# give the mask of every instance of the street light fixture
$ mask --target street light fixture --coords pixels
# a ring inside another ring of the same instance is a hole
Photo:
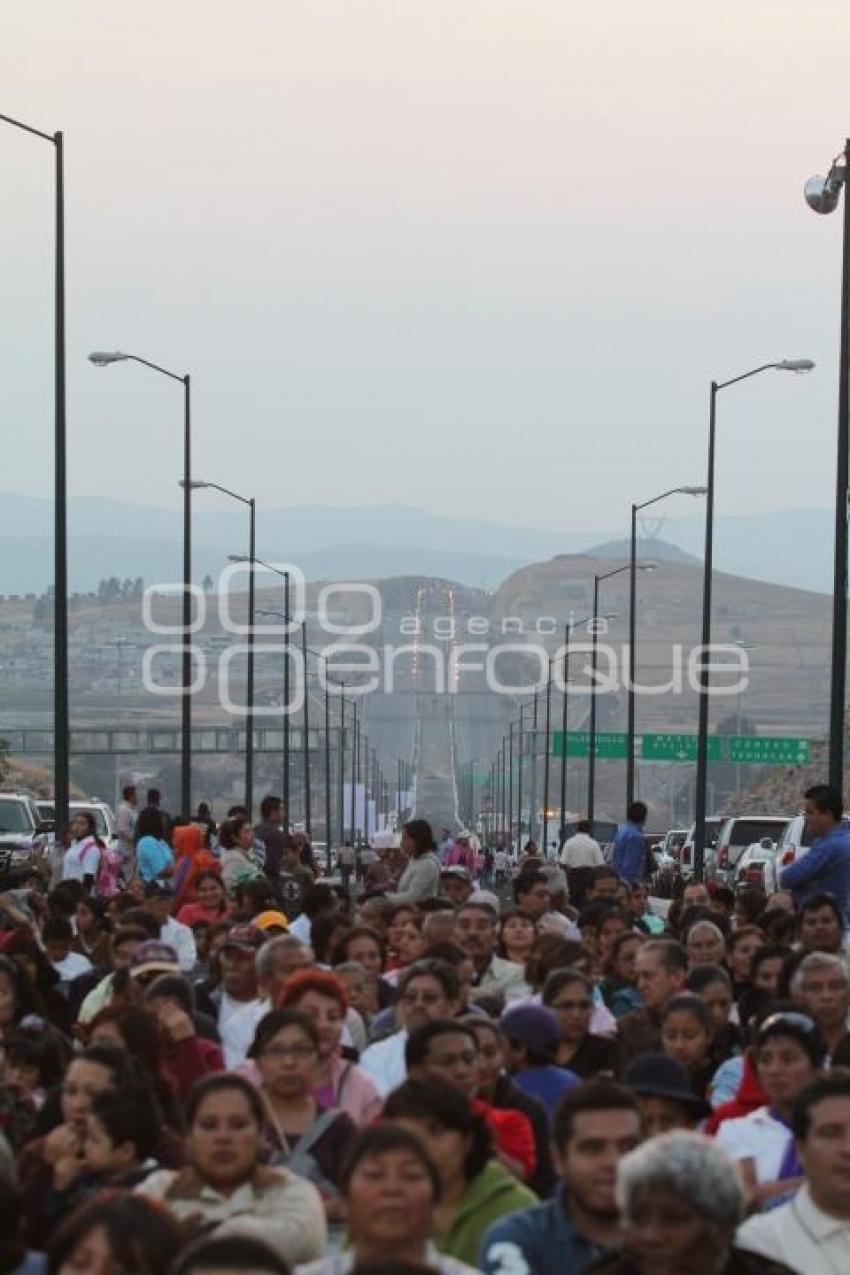
[[[809,207],[819,214],[830,214],[838,205],[841,189],[845,187],[842,260],[842,282],[840,324],[839,374],[834,550],[833,604],[829,727],[828,782],[839,791],[843,792],[844,730],[846,682],[848,538],[848,466],[850,462],[850,201],[846,190],[850,168],[850,140],[846,140],[843,152],[833,160],[827,176],[811,178],[805,185],[804,194]]]
[[[589,738],[587,809],[587,819],[590,823],[592,832],[594,819],[595,785],[596,715],[596,678],[598,634],[598,618],[599,586],[603,581],[633,569],[631,562],[600,575],[594,575],[592,650],[592,664],[593,684],[591,688]],[[656,569],[656,563],[636,563],[633,570],[639,570],[651,575]]]
[[[252,569],[249,576],[249,596],[248,600],[249,620],[246,702],[245,788],[245,807],[251,815],[253,805],[254,671],[255,575]],[[256,510],[255,499],[246,497],[215,482],[192,480],[190,486],[192,490],[215,490],[247,506],[249,510],[249,556],[252,560],[255,556]],[[184,487],[184,479],[179,485]]]
[[[709,679],[707,660],[711,637],[712,582],[716,417],[716,399],[720,391],[769,370],[777,370],[801,373],[810,372],[816,364],[810,359],[786,359],[767,363],[720,383],[712,381],[710,387],[710,408],[706,497],[706,511],[701,644],[699,708],[695,805],[694,854],[694,879],[701,882],[704,872],[706,803],[707,803]]]
[[[635,777],[635,719],[636,635],[637,517],[639,512],[675,494],[682,494],[696,497],[706,495],[706,488],[698,486],[678,486],[648,500],[631,504],[630,579],[629,623],[629,686],[627,700],[628,717],[627,730],[626,809],[634,801]]]
[[[95,367],[105,367],[114,363],[128,361],[137,363],[183,385],[184,393],[184,448],[183,501],[183,593],[182,616],[183,637],[181,719],[181,812],[186,817],[191,816],[191,711],[192,653],[189,641],[192,608],[191,529],[191,380],[188,374],[180,375],[137,355],[119,351],[96,351],[87,356]]]
[[[232,562],[249,564],[251,568],[251,583],[255,574],[254,567],[258,564],[284,579],[284,629],[283,706],[283,790],[282,794],[287,828],[287,832],[291,821],[289,801],[290,791],[290,733],[289,710],[290,674],[289,658],[290,636],[290,575],[288,571],[282,571],[264,560],[252,555],[230,554],[227,559]]]
[[[562,698],[562,747],[560,777],[560,808],[559,851],[563,848],[565,837],[567,785],[568,700],[569,673],[568,662],[571,655],[579,652],[570,651],[570,643],[573,630],[579,628],[593,620],[594,616],[588,616],[576,621],[566,622],[564,630],[564,639],[563,676],[564,688]],[[617,612],[612,611],[601,617],[608,621],[617,618]]]
[[[66,375],[64,165],[63,132],[48,134],[8,115],[0,114],[0,121],[53,145],[55,161],[54,220],[55,263],[54,286],[54,696],[54,732],[53,765],[55,821],[56,831],[64,831],[69,821],[70,775],[69,740],[70,736],[68,664],[67,494],[66,431]]]

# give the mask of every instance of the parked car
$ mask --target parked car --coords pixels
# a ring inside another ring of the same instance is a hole
[[[35,801],[29,794],[21,792],[0,792],[0,843],[3,853],[0,870],[5,875],[19,868],[23,872],[33,866],[39,866],[47,849],[49,825],[41,819]]]
[[[790,819],[777,840],[776,856],[778,872],[792,864],[808,850],[814,838],[812,833],[807,825],[805,815],[801,813]]]
[[[713,874],[714,866],[714,854],[720,829],[727,817],[720,815],[708,816],[705,821],[705,848],[704,871],[706,876]],[[680,877],[685,881],[692,877],[694,869],[694,838],[696,825],[692,824],[682,845],[679,856]]]
[[[760,886],[769,896],[778,890],[778,877],[776,853],[776,843],[769,837],[765,837],[746,848],[740,857],[736,869],[735,884],[750,884]]]
[[[678,860],[681,850],[688,837],[688,829],[670,829],[664,836],[661,848],[663,852],[674,857]]]
[[[749,815],[730,817],[724,821],[717,838],[714,875],[727,884],[734,884],[738,863],[746,848],[768,837],[773,842],[779,838],[788,823],[788,817],[784,815]]]

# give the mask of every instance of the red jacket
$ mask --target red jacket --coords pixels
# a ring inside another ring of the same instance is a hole
[[[720,1124],[727,1119],[743,1117],[748,1115],[759,1108],[769,1104],[769,1099],[762,1089],[748,1051],[743,1055],[743,1072],[736,1095],[734,1099],[717,1107],[704,1125],[703,1132],[711,1136],[716,1135]]]
[[[522,1167],[523,1175],[526,1179],[534,1172],[536,1165],[536,1147],[532,1125],[529,1119],[523,1112],[509,1108],[497,1108],[479,1099],[474,1099],[472,1103],[473,1110],[484,1117],[491,1131],[495,1146],[508,1157]]]
[[[225,1070],[225,1062],[221,1046],[209,1040],[196,1035],[177,1042],[172,1042],[166,1047],[165,1058],[165,1067],[169,1077],[172,1081],[180,1099],[184,1101],[197,1080],[208,1073]]]

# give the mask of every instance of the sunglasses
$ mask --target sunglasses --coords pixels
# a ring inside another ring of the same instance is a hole
[[[757,1036],[759,1040],[765,1033],[781,1026],[787,1026],[808,1034],[813,1033],[816,1029],[816,1022],[808,1015],[798,1012],[787,1012],[783,1011],[771,1015],[759,1025]]]

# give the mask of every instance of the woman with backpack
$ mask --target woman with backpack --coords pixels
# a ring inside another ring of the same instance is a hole
[[[271,1163],[284,1166],[313,1183],[321,1193],[330,1216],[334,1216],[333,1202],[338,1199],[342,1167],[359,1130],[350,1116],[338,1108],[321,1106],[312,1094],[319,1057],[319,1032],[312,1019],[296,1010],[275,1010],[259,1021],[249,1056],[254,1059],[261,1078],[261,1090],[267,1113],[265,1136],[272,1154]]]
[[[71,842],[65,854],[62,867],[62,881],[73,880],[82,882],[86,892],[90,893],[98,878],[102,854],[106,849],[106,845],[98,835],[94,815],[88,811],[80,811],[72,820],[70,826]]]

